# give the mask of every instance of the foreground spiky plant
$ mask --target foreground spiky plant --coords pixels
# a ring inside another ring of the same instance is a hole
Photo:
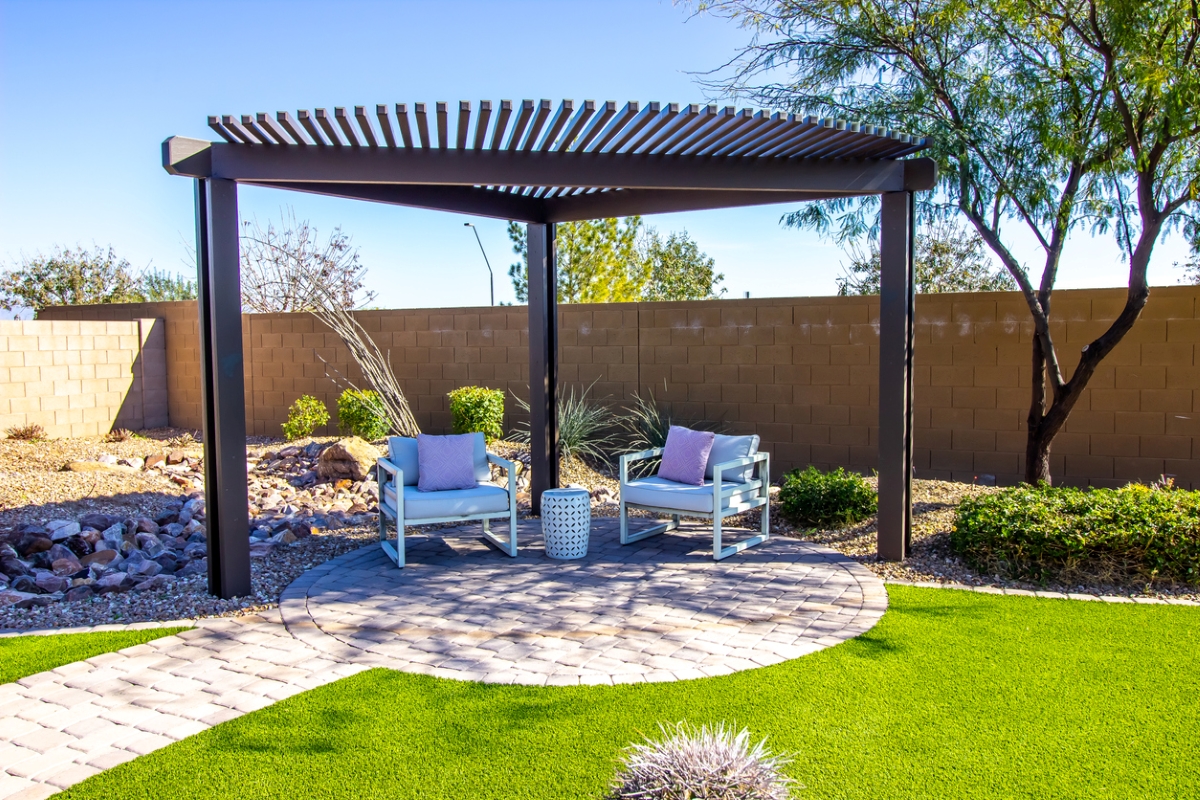
[[[794,782],[780,771],[790,760],[767,751],[765,738],[752,746],[749,732],[746,728],[736,733],[722,723],[714,727],[702,726],[697,729],[682,722],[672,726],[660,725],[661,741],[647,740],[629,747],[607,800],[772,800],[789,800]]]

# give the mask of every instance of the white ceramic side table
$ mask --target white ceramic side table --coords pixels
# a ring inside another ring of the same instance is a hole
[[[552,558],[565,560],[582,558],[587,554],[590,531],[590,493],[583,489],[550,489],[543,492],[541,502],[541,521],[547,555]]]

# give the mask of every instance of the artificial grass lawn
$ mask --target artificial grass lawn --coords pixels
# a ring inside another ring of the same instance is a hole
[[[375,669],[278,703],[91,778],[60,796],[66,798],[599,798],[612,776],[621,748],[666,721],[733,722],[795,757],[789,772],[807,787],[798,798],[1200,798],[1200,662],[1196,657],[1200,609],[1050,600],[891,586],[891,609],[873,630],[853,641],[785,664],[719,678],[641,686],[550,688],[488,686]]]
[[[106,653],[137,645],[188,629],[182,627],[107,632],[0,637],[0,683],[12,682],[26,676]]]

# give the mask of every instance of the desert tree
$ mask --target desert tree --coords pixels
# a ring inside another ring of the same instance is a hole
[[[1175,226],[1195,234],[1194,213],[1200,169],[1200,54],[1200,13],[1194,0],[921,0],[713,0],[697,8],[727,17],[752,32],[750,43],[725,69],[708,76],[710,90],[751,97],[771,107],[866,120],[929,135],[941,179],[935,192],[918,197],[923,215],[963,214],[1019,287],[1032,320],[1032,395],[1027,420],[1025,479],[1050,482],[1050,448],[1095,372],[1137,321],[1150,295],[1148,270],[1158,237]],[[1079,354],[1058,352],[1053,335],[1052,295],[1071,232],[1083,229],[1114,236],[1114,253],[1128,265],[1127,297],[1119,313]],[[784,218],[787,224],[817,229],[845,241],[876,231],[878,201],[838,200],[813,204]],[[1024,264],[1012,247],[1022,235],[1038,243],[1041,263]]]
[[[56,247],[49,257],[40,253],[22,259],[17,267],[0,274],[0,308],[10,311],[26,307],[36,312],[48,306],[137,302],[142,300],[140,275],[132,268],[129,261],[118,257],[111,245],[106,249],[98,246],[90,248],[81,247]]]

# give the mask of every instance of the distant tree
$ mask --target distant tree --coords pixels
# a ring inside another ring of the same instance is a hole
[[[710,298],[725,293],[716,286],[724,279],[723,274],[714,273],[714,260],[704,254],[686,232],[670,234],[665,238],[654,229],[646,227],[639,216],[619,220],[615,218],[563,223],[556,225],[558,301],[564,303],[629,302],[639,300],[681,300]],[[509,273],[518,302],[526,302],[528,298],[528,276],[526,226],[511,222],[508,229],[514,251],[521,259],[510,266]]]
[[[90,250],[84,247],[64,248],[56,247],[52,256],[36,255],[22,260],[19,268],[0,274],[0,309],[29,308],[36,312],[48,306],[135,302],[141,300],[140,279],[126,259],[118,259],[111,245],[107,250],[99,247]]]
[[[142,274],[138,293],[144,302],[185,301],[197,299],[197,286],[196,282],[179,275],[175,275],[155,270],[148,270]]]
[[[1008,272],[993,267],[985,251],[985,245],[978,233],[948,220],[935,220],[916,236],[914,273],[917,293],[930,293],[1001,291],[1016,291],[1017,285]],[[844,275],[837,279],[838,295],[879,295],[881,263],[878,245],[871,239],[866,253],[860,246],[852,245],[849,251],[851,262]]]
[[[351,248],[351,239],[337,226],[325,242],[319,241],[317,230],[306,220],[297,222],[292,209],[282,210],[279,228],[271,221],[264,227],[256,220],[243,222],[241,241],[242,303],[246,311],[267,313],[276,312],[311,311],[330,303],[349,309],[366,305],[376,297],[375,293],[364,289],[366,267],[361,264],[357,248]]]
[[[653,228],[647,228],[639,253],[649,267],[647,281],[642,291],[642,299],[649,301],[690,300],[711,299],[724,294],[726,289],[717,287],[724,279],[724,274],[715,272],[715,261],[702,251],[686,231],[669,233],[665,238]]]
[[[642,226],[642,218],[635,216],[620,220],[612,218],[563,223],[556,225],[557,298],[560,303],[585,303],[626,302],[638,299],[647,278],[645,264],[638,251],[638,241]],[[514,252],[521,258],[508,269],[518,302],[528,301],[528,261],[525,225],[511,222],[508,229]]]

